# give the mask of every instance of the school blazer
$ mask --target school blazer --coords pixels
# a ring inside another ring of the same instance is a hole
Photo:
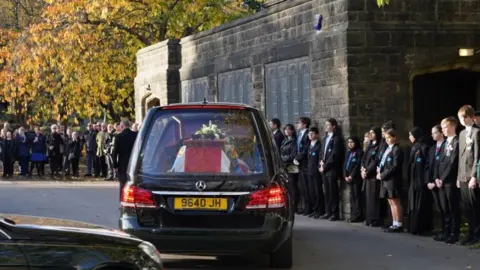
[[[319,169],[320,155],[321,145],[320,141],[317,141],[313,147],[308,146],[307,157],[308,165],[307,167],[309,176],[310,175],[318,175],[320,174]]]
[[[428,178],[426,176],[426,172],[428,159],[429,147],[424,143],[416,143],[413,147],[410,154],[410,159],[408,168],[409,175],[409,179],[410,187],[416,190],[420,190],[425,187],[428,182]]]
[[[301,140],[300,145],[300,149],[297,149],[298,152],[295,158],[300,164],[298,168],[307,169],[307,156],[308,148],[310,144],[310,140],[308,136],[308,129],[307,129],[304,134]],[[295,139],[295,144],[297,143]]]
[[[469,181],[471,177],[477,177],[477,169],[476,169],[480,156],[480,138],[478,126],[474,125],[472,128],[472,131],[469,137],[469,141],[467,143],[466,133],[466,129],[462,130],[459,136],[459,152],[458,171],[457,180],[463,182]]]
[[[358,149],[352,152],[349,151],[346,156],[345,160],[344,177],[348,177],[350,176],[352,177],[352,181],[360,181],[362,180],[361,175],[361,163],[363,156],[363,151],[362,149]],[[352,157],[349,164],[348,165],[348,160],[351,153],[352,153]]]
[[[425,170],[425,174],[426,182],[429,183],[434,183],[436,178],[435,177],[435,170],[439,163],[446,146],[446,140],[444,140],[440,148],[440,150],[437,156],[435,156],[436,152],[436,142],[430,147],[428,155],[428,158]]]
[[[450,143],[446,143],[443,151],[441,154],[440,159],[437,163],[435,167],[434,179],[438,179],[442,180],[444,186],[452,186],[456,185],[457,175],[458,175],[459,149],[459,140],[458,136],[455,136]]]
[[[327,146],[326,142],[327,136],[323,138],[321,151],[320,155],[323,162],[324,174],[329,173],[335,173],[341,174],[342,170],[345,152],[345,148],[343,144],[342,137],[334,133]],[[326,153],[325,151],[326,148]],[[325,157],[324,155],[325,152]]]
[[[392,151],[388,154],[384,165],[381,169],[380,174],[381,181],[394,181],[392,182],[402,181],[402,175],[404,156],[403,152],[400,148],[398,144],[395,144],[392,149]],[[382,156],[379,160],[381,161]]]
[[[368,179],[375,178],[376,176],[376,171],[377,165],[380,163],[377,163],[378,155],[380,154],[379,151],[380,142],[378,140],[375,145],[371,144],[367,147],[366,151],[363,156],[362,161],[362,166],[366,169],[367,177]]]

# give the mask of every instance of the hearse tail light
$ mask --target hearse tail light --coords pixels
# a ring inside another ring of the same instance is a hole
[[[153,195],[150,191],[134,186],[125,186],[122,192],[121,201],[121,206],[125,207],[134,208],[156,208],[156,203],[154,199]]]
[[[252,209],[281,208],[285,206],[286,198],[284,189],[278,185],[274,184],[269,188],[257,191],[250,194],[249,201],[245,209]]]

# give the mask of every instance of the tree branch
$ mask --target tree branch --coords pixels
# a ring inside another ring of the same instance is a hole
[[[84,14],[84,20],[80,22],[86,24],[94,25],[98,26],[99,25],[109,25],[115,27],[128,33],[134,36],[139,40],[146,45],[146,46],[151,45],[151,41],[146,37],[138,33],[132,29],[119,23],[111,21],[112,22],[106,22],[108,21],[102,19],[100,20],[91,20],[88,18],[88,14]]]

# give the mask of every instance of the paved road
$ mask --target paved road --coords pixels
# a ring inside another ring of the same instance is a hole
[[[299,216],[294,232],[294,270],[310,270],[315,269],[330,270],[412,270],[416,269],[433,270],[480,269],[480,251],[470,250],[463,247],[441,244],[424,237],[416,237],[405,234],[392,235],[381,232],[376,228],[367,228],[358,224],[353,225],[341,222],[331,222],[320,220],[310,220]],[[32,215],[40,215],[57,218],[63,218],[100,224],[117,228],[117,203],[118,189],[110,184],[96,185],[89,184],[85,185],[9,184],[1,183],[0,188],[0,213],[12,213]],[[240,258],[227,261],[217,261],[213,258],[198,258],[174,256],[166,256],[167,265],[168,269],[267,269],[267,258],[244,259]]]

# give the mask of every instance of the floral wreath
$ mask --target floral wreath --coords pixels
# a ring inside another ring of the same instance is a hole
[[[225,137],[225,136],[221,130],[219,129],[217,125],[213,124],[211,120],[210,119],[208,127],[204,123],[202,126],[199,130],[195,132],[195,134],[194,138],[209,139],[217,139],[217,140]]]

